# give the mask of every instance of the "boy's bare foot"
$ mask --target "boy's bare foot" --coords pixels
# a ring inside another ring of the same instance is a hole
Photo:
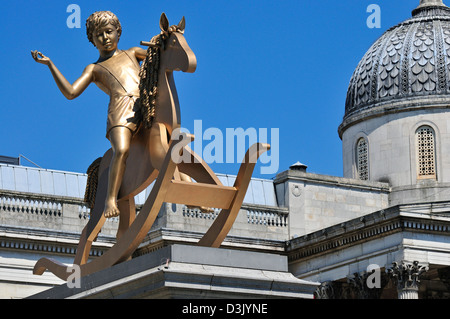
[[[105,205],[104,215],[106,218],[110,218],[119,216],[120,212],[115,202],[116,201],[107,201]]]
[[[201,206],[197,206],[187,205],[186,204],[187,208],[192,209],[201,209],[199,210],[203,213],[210,213],[214,212],[214,209],[209,207]]]
[[[213,208],[202,206],[199,207],[202,213],[213,213],[215,210]]]

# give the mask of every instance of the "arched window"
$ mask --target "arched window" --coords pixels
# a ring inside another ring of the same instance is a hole
[[[356,147],[357,163],[357,170],[358,178],[361,180],[368,180],[369,178],[369,173],[368,152],[368,144],[365,138],[360,138],[357,143]]]
[[[435,143],[435,134],[433,129],[429,126],[422,126],[417,129],[416,134],[417,173],[419,179],[436,179],[436,166]]]

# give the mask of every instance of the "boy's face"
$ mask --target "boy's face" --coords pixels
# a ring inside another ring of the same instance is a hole
[[[116,51],[119,39],[117,30],[112,24],[108,24],[100,27],[94,31],[92,35],[93,37],[93,41],[95,45],[99,51],[107,52]]]

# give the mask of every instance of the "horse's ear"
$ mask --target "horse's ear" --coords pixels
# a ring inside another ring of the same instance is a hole
[[[185,27],[185,17],[183,16],[177,27],[178,27],[178,31],[179,29],[182,33],[184,31]]]
[[[167,33],[169,26],[169,22],[167,18],[167,17],[164,12],[161,14],[160,21],[160,27],[161,31],[166,31]]]

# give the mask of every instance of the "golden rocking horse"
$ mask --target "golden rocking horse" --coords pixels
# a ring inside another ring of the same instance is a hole
[[[208,165],[186,145],[195,138],[188,134],[174,134],[180,127],[180,109],[172,71],[194,72],[196,68],[196,58],[183,36],[184,26],[184,17],[178,25],[169,27],[168,21],[163,12],[160,23],[163,36],[159,44],[146,42],[140,44],[159,48],[160,52],[155,118],[150,130],[142,125],[133,137],[117,202],[120,212],[120,219],[116,243],[101,256],[88,262],[91,246],[105,222],[106,218],[103,213],[108,181],[108,172],[112,154],[111,148],[104,154],[98,170],[98,184],[95,203],[91,211],[89,221],[82,232],[73,263],[80,266],[81,277],[90,274],[127,260],[138,247],[151,228],[164,202],[174,203],[200,207],[212,207],[222,209],[211,226],[197,244],[201,246],[219,247],[229,232],[241,207],[246,192],[258,157],[270,148],[269,144],[257,143],[249,148],[241,165],[233,187],[224,186]],[[35,265],[33,273],[40,276],[47,270],[63,280],[67,280],[71,273],[69,266],[48,258],[41,258]],[[136,215],[134,197],[155,181],[154,185],[140,212]],[[184,173],[196,181],[186,182],[180,177]]]

